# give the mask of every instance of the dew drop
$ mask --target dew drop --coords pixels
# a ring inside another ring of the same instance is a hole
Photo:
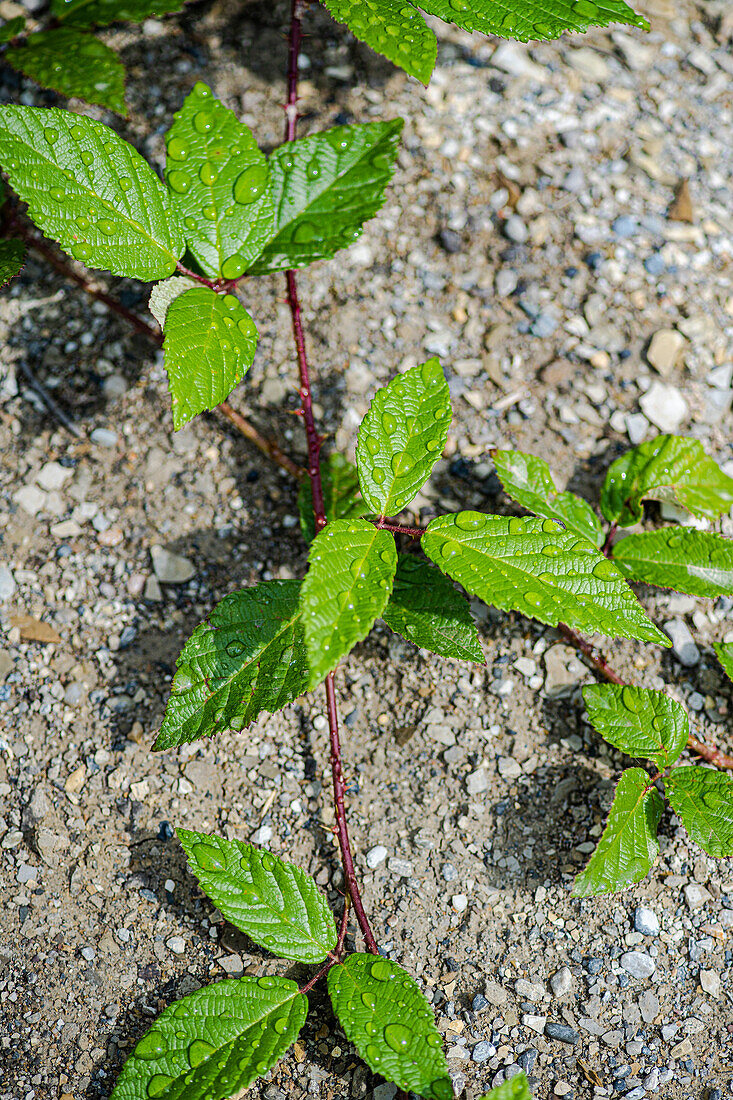
[[[376,998],[374,994],[368,991],[361,994],[361,998],[362,1002],[367,1009],[374,1009],[376,1006]]]
[[[189,1046],[187,1054],[189,1063],[192,1068],[196,1067],[206,1060],[215,1050],[214,1046],[203,1040],[196,1040]]]
[[[513,517],[509,519],[507,527],[508,533],[513,534],[519,534],[525,531],[525,524],[523,520],[518,517]]]
[[[197,224],[195,219],[190,216],[184,217],[184,225],[188,230],[192,232],[197,228]]]
[[[92,248],[87,242],[78,242],[72,246],[71,251],[75,259],[82,261],[88,260],[92,253]]]
[[[224,261],[221,268],[222,274],[225,279],[237,279],[243,274],[246,266],[246,261],[239,255],[235,254]]]
[[[133,186],[133,182],[131,178],[127,177],[120,177],[118,182],[121,190],[125,192],[129,191]]]
[[[380,1052],[378,1047],[375,1044],[371,1043],[367,1045],[365,1053],[368,1063],[373,1067],[379,1065],[380,1059]]]
[[[271,977],[264,976],[257,979],[258,984],[260,988],[267,989],[271,989],[275,987],[277,983],[275,978]]]
[[[592,572],[595,577],[602,580],[609,581],[618,579],[618,574],[617,567],[610,561],[604,558],[594,566]]]
[[[710,809],[716,811],[720,810],[724,808],[728,809],[729,801],[723,795],[716,791],[708,791],[702,793],[701,797],[704,804]]]
[[[100,219],[96,224],[96,225],[100,232],[107,236],[113,236],[117,230],[116,224],[110,219]]]
[[[374,1022],[373,1020],[368,1020],[365,1025],[365,1030],[368,1035],[373,1037],[378,1034],[379,1030],[378,1026]]]
[[[223,873],[226,869],[226,860],[221,850],[209,844],[201,843],[193,845],[192,854],[199,865],[203,870],[211,872],[217,871]]]
[[[193,122],[193,126],[197,133],[204,135],[208,133],[213,128],[213,117],[209,111],[199,111],[194,115]]]
[[[479,529],[484,526],[486,517],[481,513],[470,511],[465,511],[458,514],[455,519],[455,526],[461,530],[468,531]]]
[[[265,188],[268,171],[265,163],[252,165],[243,171],[237,178],[234,184],[233,195],[235,202],[241,205],[246,205],[252,203],[261,196]]]
[[[375,980],[382,981],[389,981],[394,977],[390,963],[384,958],[380,956],[371,963],[370,970],[371,975]]]
[[[638,714],[638,706],[637,695],[634,689],[626,685],[621,692],[621,701],[626,710],[634,714]]]
[[[380,485],[384,483],[386,475],[385,476],[385,471],[378,467],[375,467],[372,471],[372,480],[376,483],[374,484]]]
[[[341,153],[347,151],[350,147],[354,138],[346,128],[338,128],[327,132],[323,135],[334,150]]]
[[[388,1046],[395,1052],[400,1053],[406,1051],[411,1041],[414,1037],[412,1031],[403,1024],[395,1023],[391,1023],[386,1026],[384,1030],[384,1039]]]
[[[147,1088],[147,1093],[148,1097],[156,1097],[163,1093],[175,1080],[168,1075],[162,1074],[156,1074],[148,1081]]]
[[[442,1041],[440,1035],[434,1032],[430,1032],[425,1038],[427,1045],[435,1049],[440,1048],[442,1044]]]
[[[90,220],[86,217],[82,215],[75,218],[75,223],[80,230],[84,231],[88,229],[90,224]]]
[[[316,157],[313,157],[308,163],[306,167],[306,175],[309,180],[315,180],[319,178],[321,173],[321,167]]]
[[[405,450],[394,454],[391,459],[391,467],[394,474],[397,475],[408,472],[412,464],[410,456]]]
[[[216,219],[217,213],[216,207],[212,204],[208,204],[202,208],[202,213],[205,218],[212,221]]]
[[[524,593],[524,597],[527,604],[531,607],[538,608],[543,604],[543,597],[538,593],[531,590]]]
[[[381,423],[383,428],[386,433],[391,434],[395,432],[397,425],[395,417],[390,412],[384,412],[381,417]]]
[[[598,16],[599,12],[597,5],[590,0],[576,0],[572,7],[573,13],[584,19],[592,20]]]
[[[80,155],[82,161],[84,165],[88,167],[92,164],[94,160],[94,156],[92,152],[88,150],[83,150]]]
[[[59,135],[57,130],[51,127],[46,127],[48,128],[44,128],[44,136],[47,142],[52,145],[57,141]]]
[[[365,436],[365,446],[368,452],[373,456],[377,454],[380,448],[378,441],[374,437],[370,436]]]
[[[84,135],[84,129],[80,124],[75,124],[70,127],[69,132],[72,138],[77,141],[82,139]]]
[[[305,244],[313,240],[317,235],[318,230],[315,224],[307,220],[299,221],[293,233],[293,240],[297,243]]]
[[[212,163],[213,162],[206,160],[199,170],[199,178],[204,185],[210,186],[215,182],[218,177],[218,171]]]
[[[167,174],[167,182],[170,189],[179,194],[184,194],[189,190],[191,182],[189,175],[181,170],[175,169]]]
[[[241,335],[246,338],[249,339],[256,336],[257,332],[255,324],[249,316],[245,316],[237,322],[237,327]]]
[[[289,1022],[287,1017],[280,1017],[274,1021],[273,1026],[274,1031],[278,1034],[284,1034],[288,1027]]]
[[[271,872],[275,869],[276,861],[274,857],[267,851],[263,851],[261,857],[261,864],[263,869],[267,872]]]
[[[243,728],[245,724],[244,716],[238,715],[234,715],[231,719],[229,724],[231,729],[236,732],[240,732]]]
[[[186,160],[189,154],[188,148],[185,142],[179,137],[173,137],[168,144],[167,149],[167,154],[169,158],[175,161],[182,162]]]
[[[244,643],[237,639],[234,639],[226,645],[226,653],[231,658],[236,658],[242,655],[246,648]]]
[[[653,718],[651,723],[652,727],[657,733],[662,734],[665,728],[665,724],[662,718],[658,715]]]
[[[541,554],[546,557],[555,557],[562,553],[562,548],[555,544],[547,544],[541,548]]]
[[[66,197],[66,192],[61,188],[56,187],[49,190],[49,196],[59,203],[64,201]]]
[[[435,1080],[432,1084],[431,1089],[432,1097],[436,1100],[453,1100],[454,1094],[453,1087],[450,1079],[445,1077]]]
[[[146,1060],[153,1060],[164,1056],[168,1050],[167,1042],[162,1033],[156,1030],[151,1030],[141,1038],[134,1050],[135,1056]]]
[[[539,38],[546,39],[551,37],[557,32],[557,28],[551,24],[546,22],[538,21],[533,24],[533,35]]]

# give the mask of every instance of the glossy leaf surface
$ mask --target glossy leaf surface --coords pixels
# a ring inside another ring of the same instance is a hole
[[[16,240],[0,240],[0,289],[19,274],[24,264],[26,255],[26,248],[22,241]]]
[[[158,16],[181,10],[185,0],[51,0],[51,13],[68,25],[81,26],[105,25],[115,22],[140,22],[150,17]]]
[[[650,641],[669,647],[669,640],[647,617],[617,568],[592,546],[573,532],[562,530],[555,520],[510,518],[473,512],[462,512],[454,515],[441,516],[431,522],[421,541],[422,549],[446,574],[459,582],[470,593],[504,610],[515,610],[553,626],[563,622],[579,630]]]
[[[88,266],[147,281],[163,278],[172,273],[185,246],[177,216],[170,208],[166,190],[146,161],[110,128],[90,118],[58,109],[6,106],[0,108],[0,161],[19,197],[28,204],[30,217],[45,234],[58,242],[65,251]]]
[[[31,34],[24,43],[8,50],[5,57],[10,65],[43,86],[68,97],[79,97],[90,103],[108,108],[124,116],[127,112],[125,101],[125,68],[117,53],[93,35],[80,32],[68,26]]]
[[[23,16],[15,16],[0,25],[0,45],[6,44],[19,34],[23,29],[25,25],[25,20]]]
[[[518,503],[537,515],[558,520],[598,548],[603,541],[603,531],[599,520],[589,503],[571,492],[557,492],[548,464],[542,459],[522,452],[499,450],[493,456],[497,474],[507,494]]]
[[[339,127],[282,145],[269,158],[271,199],[275,209],[275,234],[250,269],[251,274],[301,267],[318,260],[328,259],[360,237],[363,225],[382,207],[386,187],[393,173],[402,119]]]
[[[355,465],[337,453],[331,453],[320,462],[325,515],[327,520],[359,518],[368,510],[360,495],[357,471]],[[315,524],[311,483],[309,478],[303,478],[299,487],[298,502],[301,528],[304,539],[309,544],[315,536]]]
[[[275,1065],[298,1036],[307,1015],[308,1003],[293,980],[270,977],[246,977],[236,980],[225,980],[200,989],[165,1009],[148,1032],[141,1038],[125,1064],[112,1094],[113,1100],[229,1100]]]
[[[630,768],[623,773],[617,787],[607,823],[597,847],[584,871],[576,877],[573,888],[573,896],[583,897],[618,891],[638,883],[647,875],[658,855],[657,829],[665,804],[655,787],[649,787],[649,775],[642,768]]]
[[[396,515],[411,501],[428,478],[445,445],[451,418],[450,394],[442,369],[437,359],[433,358],[422,365],[408,370],[377,391],[359,429],[356,451],[356,461],[362,494],[369,507],[378,515]]]
[[[724,671],[728,678],[733,681],[733,643],[714,643],[713,648]]]
[[[669,527],[652,532],[630,535],[620,540],[614,548],[613,558],[629,580],[647,583],[702,597],[713,597],[733,593],[733,541],[713,533],[680,527]]]
[[[453,1090],[442,1048],[442,1040],[435,1024],[432,1010],[416,983],[404,969],[385,957],[356,953],[328,971],[328,988],[335,1013],[348,1038],[372,1070],[400,1087],[432,1100],[452,1100]]]
[[[700,766],[688,766],[674,769],[665,782],[666,793],[674,810],[692,839],[708,854],[717,858],[733,856],[733,780],[728,774]]]
[[[292,701],[307,688],[308,672],[299,608],[300,581],[266,581],[228,595],[215,607],[207,621],[198,626],[180,654],[161,730],[153,748],[159,750],[190,742],[227,728],[241,730],[264,711],[274,713]]]
[[[436,37],[418,10],[409,3],[404,3],[399,0],[373,0],[373,4],[354,3],[349,0],[322,0],[337,22],[345,24],[356,38],[425,84],[429,82],[436,61],[437,49]]]
[[[211,410],[227,398],[252,364],[256,350],[258,334],[254,322],[236,297],[230,294],[220,295],[207,287],[199,286],[173,298],[168,308],[165,321],[164,357],[171,396],[174,429],[180,428],[202,411]]]
[[[525,1073],[521,1072],[510,1078],[494,1088],[481,1099],[483,1100],[532,1100],[529,1084]]]
[[[471,661],[480,664],[485,663],[476,627],[465,598],[457,592],[452,582],[430,563],[411,555],[401,554],[399,558],[392,594],[382,616],[389,627],[414,644],[448,658]]]
[[[179,828],[177,833],[188,858],[190,868],[203,890],[226,918],[256,943],[280,957],[307,963],[320,963],[337,944],[337,932],[333,916],[323,895],[310,875],[298,867],[254,846]]]
[[[610,684],[594,684],[583,687],[583,696],[592,724],[605,740],[628,755],[652,761],[659,770],[663,770],[678,759],[688,741],[689,725],[687,713],[681,705],[662,691]]]

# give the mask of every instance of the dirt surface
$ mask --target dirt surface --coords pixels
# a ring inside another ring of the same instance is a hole
[[[246,731],[155,756],[150,752],[180,645],[217,600],[240,585],[304,572],[294,485],[218,417],[206,416],[173,435],[161,356],[121,321],[33,258],[0,302],[0,615],[0,899],[0,1100],[107,1098],[126,1054],[164,1005],[225,974],[286,972],[220,919],[188,873],[171,826],[181,825],[263,844],[309,869],[336,904],[341,882],[328,787],[326,722],[320,692]],[[527,48],[440,29],[439,65],[426,90],[351,41],[319,10],[308,14],[302,133],[343,121],[405,116],[404,144],[386,206],[354,247],[300,277],[320,416],[331,445],[347,452],[376,385],[433,353],[445,362],[456,411],[447,451],[417,507],[420,517],[460,507],[509,511],[488,455],[491,445],[515,446],[549,458],[560,481],[594,501],[606,467],[630,442],[675,423],[724,463],[732,461],[729,414],[733,365],[731,20],[728,4],[649,0],[650,36],[614,30]],[[337,676],[353,838],[367,906],[381,947],[418,978],[435,1005],[458,1095],[470,1100],[525,1067],[538,1097],[733,1096],[733,869],[704,857],[668,814],[663,821],[659,862],[639,888],[608,900],[572,901],[569,885],[599,835],[623,758],[602,746],[584,719],[578,685],[594,677],[546,628],[476,605],[487,668],[440,661],[378,626]],[[195,79],[205,79],[270,148],[281,139],[285,60],[283,6],[236,13],[223,4],[193,6],[182,18],[108,33],[130,66],[131,118],[103,116],[160,166],[165,128]],[[704,601],[644,589],[639,596],[656,621],[687,625],[699,648],[684,666],[675,653],[604,640],[605,654],[634,682],[668,689],[689,706],[696,735],[730,748],[730,689],[709,646],[733,632],[732,600]],[[232,402],[302,461],[288,317],[279,276],[247,284],[242,294],[262,333],[256,363]],[[296,1052],[248,1093],[266,1100],[394,1096],[361,1065],[319,993]],[[79,427],[77,439],[39,404],[22,367],[42,381]],[[645,355],[652,334],[668,328],[680,333],[676,358],[653,369]],[[52,98],[3,70],[0,100],[48,104]],[[160,583],[153,570],[153,545],[180,554],[179,583]],[[144,314],[148,287],[100,276],[128,307]],[[681,180],[688,179],[692,210],[671,210],[670,205]]]

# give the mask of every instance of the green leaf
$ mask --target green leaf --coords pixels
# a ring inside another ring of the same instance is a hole
[[[699,766],[687,766],[674,769],[669,777],[665,778],[665,791],[674,811],[693,840],[708,854],[717,858],[733,856],[733,778],[722,772]]]
[[[199,286],[175,297],[168,307],[165,322],[164,356],[171,396],[174,429],[179,429],[202,411],[213,409],[228,397],[252,364],[256,350],[258,334],[254,321],[233,294],[220,295],[207,287]]]
[[[354,465],[338,453],[333,453],[321,460],[321,478],[326,520],[359,518],[367,509],[360,496],[357,471]],[[304,478],[299,486],[298,501],[301,528],[305,542],[310,544],[315,536],[315,524],[311,482],[309,478]]]
[[[479,664],[486,663],[467,601],[456,590],[451,581],[429,563],[411,555],[403,554],[398,556],[398,564],[392,594],[382,617],[391,629],[416,645],[448,658],[472,661]]]
[[[229,1100],[275,1065],[298,1036],[307,1015],[308,1002],[294,981],[273,977],[245,977],[237,980],[225,980],[200,989],[165,1009],[148,1032],[140,1039],[124,1066],[110,1100]]]
[[[14,240],[0,240],[0,289],[8,283],[19,274],[25,261],[26,253],[26,248],[22,241]]]
[[[0,108],[0,161],[20,199],[28,203],[30,217],[41,230],[75,258],[92,267],[106,269],[117,275],[153,281],[171,274],[185,246],[177,216],[169,207],[167,192],[147,162],[111,129],[90,118],[57,109],[5,106]]]
[[[528,1079],[523,1071],[515,1076],[505,1081],[494,1088],[481,1099],[483,1100],[532,1100]]]
[[[270,156],[270,194],[276,213],[274,236],[250,269],[250,275],[306,266],[317,260],[328,259],[359,237],[364,223],[383,205],[385,188],[392,176],[403,119],[339,127],[282,145]]]
[[[162,329],[164,328],[167,311],[172,301],[187,291],[201,285],[198,281],[187,276],[173,276],[167,279],[155,284],[151,292],[148,305],[150,311]]]
[[[713,643],[713,648],[726,675],[729,679],[733,681],[733,643]]]
[[[571,492],[557,492],[548,463],[538,457],[515,451],[497,450],[493,456],[497,474],[507,494],[519,504],[538,515],[559,520],[567,527],[597,547],[601,545],[604,537],[601,523],[589,503]]]
[[[632,526],[643,518],[643,500],[652,500],[674,504],[700,518],[715,519],[729,510],[733,501],[733,482],[705,452],[699,440],[663,435],[643,443],[614,462],[608,470],[601,494],[601,509],[608,520],[622,527]]]
[[[435,65],[437,50],[436,36],[426,24],[421,14],[410,4],[395,0],[375,0],[371,5],[351,3],[347,0],[322,0],[336,21],[346,25],[356,38],[400,67],[424,84],[428,83]]]
[[[356,952],[348,956],[343,964],[335,966],[328,971],[328,989],[335,1013],[348,1038],[371,1069],[405,1090],[410,1090],[433,1100],[452,1100],[453,1089],[442,1047],[442,1040],[434,1022],[433,1011],[416,983],[405,970],[387,958]]]
[[[51,13],[57,18],[69,24],[88,27],[94,25],[104,26],[114,22],[141,22],[147,18],[179,11],[183,8],[184,0],[51,0]]]
[[[156,750],[166,749],[207,736],[226,728],[241,730],[263,712],[275,713],[306,691],[308,676],[307,665],[299,607],[300,581],[269,581],[229,594],[215,607],[208,620],[198,626],[180,654],[162,727],[154,746]]]
[[[463,512],[436,518],[431,522],[421,542],[423,550],[446,574],[459,582],[470,593],[504,610],[515,610],[553,626],[561,622],[580,630],[655,642],[669,648],[669,639],[649,620],[616,566],[573,532],[561,530],[556,521],[487,515],[475,512]]]
[[[640,882],[648,873],[658,854],[657,830],[664,807],[664,802],[655,787],[649,785],[650,776],[642,768],[630,768],[623,772],[617,788],[606,826],[599,842],[584,871],[575,878],[572,894],[577,897],[586,897],[620,890]]]
[[[24,16],[17,16],[8,20],[0,25],[0,45],[6,44],[19,34],[23,29],[26,23]]]
[[[7,50],[6,60],[12,67],[35,80],[41,85],[68,97],[80,97],[88,103],[100,105],[125,116],[127,112],[125,101],[125,68],[117,53],[93,35],[83,33],[71,28],[63,27],[30,35],[23,44]]]
[[[733,541],[712,533],[674,526],[652,532],[630,535],[620,540],[614,547],[613,559],[629,580],[647,583],[702,597],[712,597],[733,593]]]
[[[268,165],[250,130],[214,96],[206,84],[198,82],[187,96],[167,136],[166,182],[184,225],[187,245],[206,275],[238,280],[274,233],[275,211],[267,188]]]
[[[256,943],[280,957],[306,963],[320,963],[335,948],[338,936],[333,916],[325,899],[312,878],[300,868],[252,845],[178,828],[177,834],[188,858],[189,864],[202,889],[226,918]]]
[[[660,772],[677,760],[687,743],[689,732],[689,721],[684,707],[662,691],[610,684],[594,684],[583,687],[583,696],[592,724],[605,740],[628,755],[651,760]]]
[[[360,426],[356,451],[356,462],[363,497],[372,510],[379,515],[394,515],[401,511],[414,497],[428,478],[445,445],[451,417],[450,394],[440,363],[435,357],[421,365],[408,370],[377,391]]]
[[[378,617],[383,613],[390,596],[397,564],[397,554],[393,536],[364,520],[339,519],[332,522],[314,538],[309,555],[309,569],[302,586],[301,603],[308,661],[310,667],[309,688],[315,687],[357,643],[366,637]]]

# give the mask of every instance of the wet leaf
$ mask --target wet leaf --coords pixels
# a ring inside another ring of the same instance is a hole
[[[95,25],[102,26],[115,22],[141,22],[148,18],[179,11],[183,8],[184,0],[51,0],[51,13],[57,18],[67,24],[87,27]]]
[[[16,16],[0,24],[0,46],[8,43],[22,31],[26,22],[24,16]]]
[[[451,581],[430,563],[411,555],[403,554],[398,556],[398,565],[392,594],[382,617],[389,627],[415,645],[448,658],[471,661],[480,664],[485,663],[476,627],[471,616],[467,601],[455,588]]]
[[[727,677],[733,681],[733,643],[713,643],[713,648]]]
[[[589,717],[594,727],[606,741],[630,756],[650,760],[661,771],[676,761],[686,746],[689,734],[689,721],[684,707],[662,691],[610,684],[594,684],[583,687],[583,695]]]
[[[20,240],[0,240],[0,289],[19,274],[24,264],[26,255],[26,247]]]
[[[693,840],[708,854],[716,858],[733,857],[733,778],[722,772],[699,766],[687,766],[674,769],[669,777],[665,779],[665,790],[674,811]]]
[[[629,580],[647,583],[702,597],[713,597],[733,593],[733,541],[713,533],[675,526],[651,532],[630,535],[620,540],[614,547],[613,559]]]
[[[66,96],[83,98],[87,103],[100,105],[125,116],[127,112],[125,101],[125,67],[116,52],[95,37],[67,27],[31,34],[24,43],[8,50],[4,57],[10,65],[43,86]]]
[[[321,479],[323,492],[326,520],[359,518],[368,510],[360,495],[357,471],[354,465],[338,453],[334,453],[321,460]],[[299,486],[298,501],[301,528],[304,539],[309,544],[315,536],[315,524],[311,483],[310,478],[304,478]]]
[[[518,503],[537,515],[560,520],[566,528],[571,529],[598,548],[603,542],[603,531],[599,520],[589,503],[571,492],[557,492],[548,464],[541,458],[515,451],[498,450],[493,456],[497,474],[507,494]]]

